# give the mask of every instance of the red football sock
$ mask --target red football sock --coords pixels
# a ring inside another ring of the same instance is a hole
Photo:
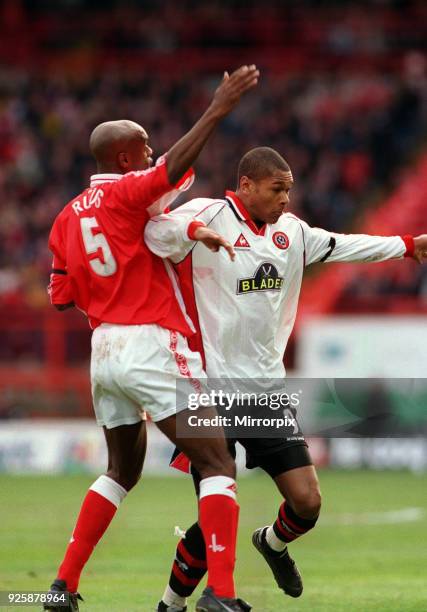
[[[199,509],[199,521],[205,541],[208,572],[208,586],[212,587],[217,596],[235,598],[235,592],[233,574],[234,569],[239,508],[236,502],[236,484],[232,478],[220,476],[203,479],[200,484]]]
[[[90,488],[83,502],[72,537],[66,551],[64,559],[59,569],[58,578],[66,581],[68,591],[73,592],[77,591],[80,575],[94,548],[108,527],[117,510],[118,506],[127,493],[125,489],[107,476],[101,476]]]

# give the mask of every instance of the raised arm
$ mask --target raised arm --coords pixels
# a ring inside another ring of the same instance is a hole
[[[206,111],[189,132],[182,137],[167,153],[167,172],[170,183],[174,185],[190,167],[198,156],[212,132],[220,121],[235,108],[243,94],[258,83],[259,72],[254,65],[241,67],[230,75],[226,72],[221,83],[215,92],[211,103]]]

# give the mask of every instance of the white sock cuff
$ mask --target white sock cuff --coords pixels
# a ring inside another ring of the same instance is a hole
[[[210,495],[224,495],[236,500],[237,485],[234,479],[226,476],[213,476],[201,480],[200,485],[200,489],[199,500]]]
[[[180,596],[171,589],[169,585],[167,585],[163,595],[162,600],[167,606],[173,609],[184,608],[186,604],[187,598]]]
[[[117,507],[118,507],[127,494],[127,491],[122,486],[112,479],[105,475],[101,475],[91,486],[89,489],[96,492],[108,500]]]
[[[265,535],[267,543],[272,549],[278,552],[284,551],[287,546],[287,543],[277,537],[274,531],[273,526],[269,526],[266,531],[266,535]]]

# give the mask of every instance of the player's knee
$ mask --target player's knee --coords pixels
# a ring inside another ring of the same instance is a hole
[[[226,451],[222,452],[208,452],[198,460],[198,465],[195,466],[202,478],[207,478],[213,476],[218,476],[220,475],[227,476],[234,479],[236,476],[236,465],[234,460],[230,454]]]
[[[319,488],[314,488],[308,490],[302,494],[295,496],[292,502],[292,507],[296,514],[302,518],[311,519],[317,518],[320,512],[321,506],[321,494]]]
[[[127,470],[121,469],[117,469],[112,468],[107,472],[107,476],[108,476],[114,480],[124,488],[128,492],[136,486],[141,477],[141,471]]]

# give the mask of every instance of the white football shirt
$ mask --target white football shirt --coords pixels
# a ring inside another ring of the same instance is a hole
[[[193,199],[172,212],[153,217],[146,226],[145,239],[148,246],[155,254],[172,261],[178,274],[187,311],[198,329],[198,337],[189,342],[193,350],[201,350],[207,374],[210,378],[282,378],[285,374],[283,355],[295,321],[304,267],[316,262],[376,262],[403,257],[407,250],[404,239],[398,236],[390,237],[339,234],[312,227],[294,215],[286,212],[274,225],[267,224],[260,228],[251,220],[243,204],[234,192],[227,192],[226,198],[219,200],[204,198]],[[223,248],[217,253],[209,251],[204,245],[189,238],[188,229],[192,221],[200,221],[223,236],[234,246],[236,258],[233,263]]]

